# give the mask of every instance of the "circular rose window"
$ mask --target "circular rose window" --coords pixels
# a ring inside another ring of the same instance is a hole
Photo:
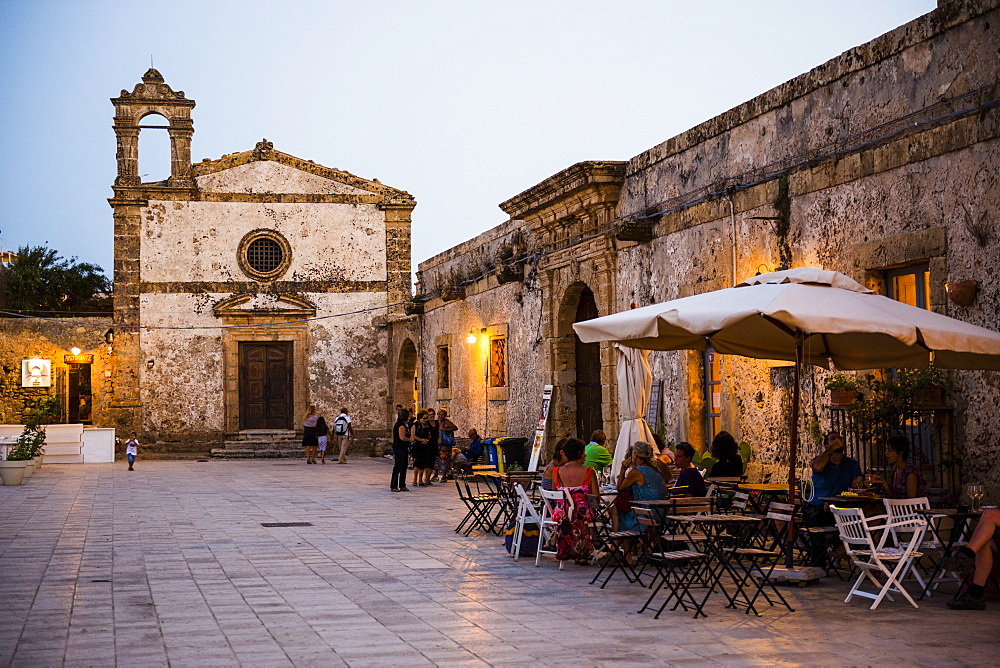
[[[256,230],[245,235],[241,241],[238,253],[238,259],[241,270],[252,278],[259,280],[272,280],[278,278],[287,271],[291,260],[290,245],[280,233],[272,230]]]

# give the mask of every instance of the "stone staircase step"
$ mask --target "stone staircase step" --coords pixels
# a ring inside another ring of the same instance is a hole
[[[228,447],[224,448],[213,448],[211,452],[211,457],[218,459],[255,459],[259,458],[274,459],[282,458],[295,459],[300,459],[304,458],[304,451],[301,447],[293,448],[245,448]]]
[[[301,448],[301,440],[291,440],[289,441],[227,441],[223,442],[223,448],[230,449],[286,449]]]

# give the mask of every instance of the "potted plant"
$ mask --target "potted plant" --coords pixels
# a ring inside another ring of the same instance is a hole
[[[497,249],[494,263],[495,267],[495,275],[499,284],[523,280],[524,274],[525,258],[519,256],[523,254],[523,239],[519,236],[511,238],[508,242],[500,245]]]
[[[901,369],[898,373],[898,384],[908,392],[914,407],[939,407],[944,405],[945,376],[943,371],[935,367],[930,367],[923,369]]]
[[[25,442],[21,442],[25,435],[23,433],[16,444],[9,452],[6,460],[0,462],[0,479],[4,486],[18,486],[22,484],[25,476],[25,471],[32,459],[30,449]]]
[[[465,294],[463,286],[455,285],[450,285],[445,287],[441,296],[444,301],[450,301],[463,299]]]
[[[841,374],[835,374],[826,381],[825,385],[826,389],[830,391],[830,403],[834,406],[846,406],[850,405],[856,401],[858,396],[858,382],[854,377]]]
[[[425,300],[423,295],[416,295],[404,304],[404,311],[406,315],[419,315],[424,313],[424,306]]]

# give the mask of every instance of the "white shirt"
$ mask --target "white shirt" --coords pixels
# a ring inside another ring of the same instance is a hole
[[[125,442],[126,446],[126,454],[133,455],[137,455],[137,451],[138,441],[135,439],[130,439]]]

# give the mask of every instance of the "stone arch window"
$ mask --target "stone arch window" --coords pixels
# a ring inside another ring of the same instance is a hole
[[[145,183],[163,181],[171,176],[171,140],[168,133],[169,125],[169,120],[158,113],[150,113],[141,118],[138,127],[140,129],[138,151],[140,180]]]
[[[292,255],[290,245],[283,235],[273,230],[258,229],[247,233],[240,242],[237,254],[238,263],[242,271],[248,276],[256,280],[263,281],[274,280],[281,277],[289,268]]]

